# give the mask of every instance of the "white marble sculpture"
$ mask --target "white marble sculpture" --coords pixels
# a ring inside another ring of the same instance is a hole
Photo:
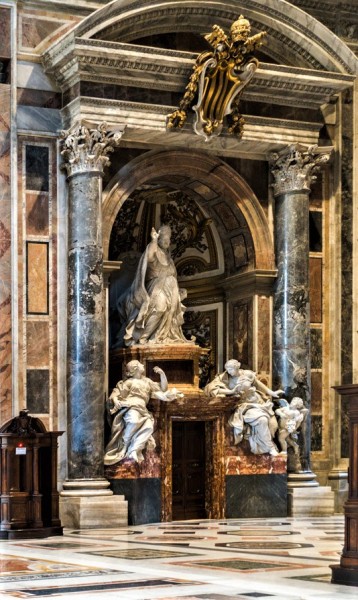
[[[299,446],[297,442],[297,433],[300,427],[305,423],[309,410],[305,407],[302,399],[298,397],[294,397],[291,402],[286,404],[275,410],[276,417],[278,418],[278,424],[279,428],[278,433],[278,438],[282,453],[287,454],[288,446],[292,447],[296,462],[299,462]]]
[[[144,375],[145,371],[144,365],[137,360],[132,360],[127,365],[127,378],[118,382],[109,399],[108,411],[112,418],[111,435],[110,440],[105,450],[104,465],[113,465],[125,458],[129,458],[139,463],[144,460],[143,451],[147,447],[154,448],[155,444],[153,433],[154,418],[147,408],[147,404],[151,398],[166,401],[171,401],[184,396],[174,388],[168,389],[167,378],[163,370],[158,367],[154,367],[154,371],[160,376],[160,383],[155,382]]]
[[[278,427],[277,422],[273,408],[273,402],[270,400],[264,400],[248,378],[245,382],[244,378],[242,382],[240,396],[241,400],[236,409],[229,419],[229,425],[233,428],[234,438],[234,444],[237,445],[245,438],[249,440],[250,449],[253,454],[263,454],[268,453],[273,456],[279,455],[279,452],[273,440]]]
[[[152,227],[151,240],[141,258],[137,270],[135,278],[127,295],[121,301],[118,307],[121,320],[125,325],[123,340],[125,346],[141,345],[150,343],[159,344],[191,343],[195,340],[187,340],[182,332],[183,316],[185,308],[181,301],[186,297],[186,290],[179,289],[176,270],[173,260],[170,255],[171,231],[169,225],[162,225],[158,232]]]
[[[209,398],[215,397],[238,396],[240,401],[234,413],[229,419],[229,423],[233,429],[235,444],[239,444],[244,437],[248,439],[251,451],[255,454],[268,453],[275,456],[279,453],[273,439],[278,427],[273,407],[273,403],[267,396],[278,399],[284,392],[281,390],[273,391],[257,379],[254,371],[241,369],[241,363],[233,358],[225,363],[225,371],[217,376],[206,386],[205,391]]]

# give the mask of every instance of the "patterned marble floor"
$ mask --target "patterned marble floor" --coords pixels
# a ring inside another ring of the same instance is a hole
[[[163,523],[108,530],[98,529],[77,531],[65,530],[64,536],[35,540],[0,541],[0,598],[40,598],[101,600],[105,592],[107,598],[141,600],[159,598],[163,600],[185,599],[190,600],[249,600],[255,598],[275,600],[333,600],[358,598],[358,588],[330,584],[331,571],[329,565],[338,563],[343,544],[344,524],[342,515],[325,518],[210,520]]]

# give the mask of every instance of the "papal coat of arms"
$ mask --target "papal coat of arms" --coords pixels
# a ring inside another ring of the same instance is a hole
[[[201,53],[196,60],[193,71],[178,109],[168,116],[167,123],[167,128],[182,128],[188,116],[188,110],[192,107],[196,114],[194,128],[196,134],[204,136],[207,141],[210,136],[217,136],[222,132],[225,117],[227,118],[228,132],[242,138],[244,121],[239,111],[239,100],[243,90],[251,80],[259,64],[253,53],[263,42],[266,32],[262,32],[250,37],[251,23],[241,14],[238,19],[232,24],[229,37],[218,25],[213,25],[212,32],[204,36],[214,50]]]

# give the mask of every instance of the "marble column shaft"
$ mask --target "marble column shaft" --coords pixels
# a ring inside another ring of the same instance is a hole
[[[73,175],[69,180],[70,211],[69,216],[68,278],[68,436],[69,443],[68,472],[69,479],[94,479],[103,477],[103,461],[104,447],[103,432],[104,396],[104,367],[105,363],[104,346],[103,263],[101,209],[101,175],[97,173],[86,173]]]
[[[331,151],[326,148],[324,154],[316,147],[308,149],[300,146],[293,146],[271,158],[271,165],[274,178],[275,211],[274,215],[275,249],[278,274],[274,292],[274,329],[273,368],[274,388],[278,387],[282,388],[288,401],[297,396],[303,400],[306,408],[310,409],[311,401],[310,344],[309,265],[309,197],[311,181],[315,178],[314,173],[320,165],[328,160]],[[301,465],[303,471],[310,471],[310,462],[311,432],[309,411],[306,423],[302,428],[301,441]]]
[[[107,154],[120,138],[107,133],[106,125],[102,125],[97,129],[91,130],[79,125],[61,135],[65,140],[62,154],[67,161],[65,165],[68,176],[69,204],[68,253],[68,373],[67,384],[68,406],[68,480],[87,480],[89,488],[91,482],[99,484],[101,480],[105,481],[103,473],[104,437],[105,334],[104,311],[102,221],[101,203],[103,167],[109,164]]]

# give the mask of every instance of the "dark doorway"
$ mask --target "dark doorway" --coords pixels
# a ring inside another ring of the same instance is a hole
[[[205,421],[185,421],[175,422],[174,420],[172,427],[173,452],[172,487],[172,519],[176,520],[206,518],[205,501]]]

